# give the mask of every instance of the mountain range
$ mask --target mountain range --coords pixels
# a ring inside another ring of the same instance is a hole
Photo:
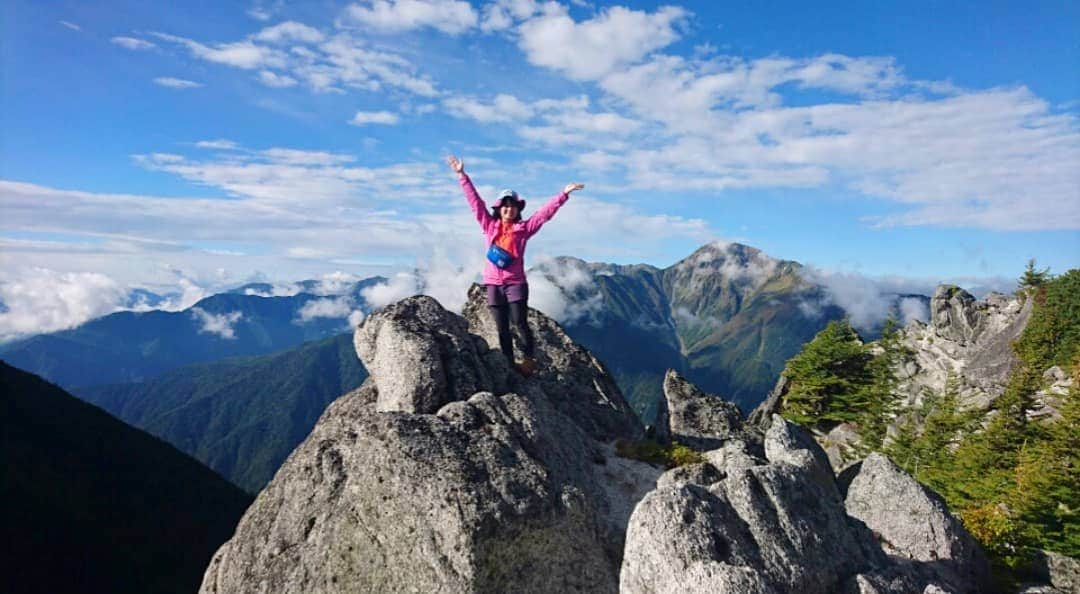
[[[318,281],[301,282],[299,293],[287,296],[272,296],[270,285],[254,284],[205,298],[183,311],[121,311],[93,320],[73,329],[30,337],[0,346],[0,358],[15,366],[39,375],[77,394],[83,387],[108,384],[141,382],[187,365],[214,361],[229,357],[260,355],[281,351],[308,341],[322,339],[347,330],[349,326],[345,319],[351,310],[366,313],[369,309],[362,295],[363,289],[386,281],[378,276],[357,282],[340,294],[329,296],[311,293]]]
[[[181,312],[119,312],[66,331],[37,336],[0,347],[0,359],[55,382],[121,419],[168,441],[252,493],[263,487],[286,456],[306,436],[329,401],[359,385],[366,373],[347,344],[347,311],[370,312],[362,292],[386,279],[372,278],[341,287],[330,296],[319,281],[302,281],[283,290],[267,283],[253,283],[207,298]],[[673,368],[706,390],[737,402],[745,412],[760,403],[788,359],[830,320],[844,315],[819,285],[804,279],[800,263],[775,259],[746,245],[711,243],[668,268],[584,262],[561,257],[532,269],[556,285],[566,308],[563,324],[571,338],[593,351],[606,364],[640,417],[650,423],[661,399],[664,373]]]
[[[647,265],[594,264],[563,257],[536,268],[564,291],[565,298],[582,314],[564,323],[570,336],[594,352],[609,366],[636,411],[647,421],[654,417],[665,370],[674,368],[707,391],[723,395],[748,410],[757,405],[768,392],[788,358],[830,321],[844,316],[844,310],[830,303],[822,287],[804,279],[798,262],[773,259],[755,248],[735,243],[706,245],[672,266],[662,269]]]

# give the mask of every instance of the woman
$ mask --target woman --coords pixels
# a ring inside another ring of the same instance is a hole
[[[485,266],[483,280],[487,290],[487,303],[491,310],[498,330],[500,349],[510,362],[514,361],[510,324],[517,328],[519,346],[525,358],[515,366],[523,375],[531,375],[536,367],[533,336],[527,322],[528,287],[524,264],[524,255],[527,242],[557,211],[569,198],[570,193],[582,189],[584,184],[570,183],[528,219],[523,221],[521,215],[525,202],[514,190],[503,190],[489,213],[464,169],[462,161],[453,155],[446,158],[453,171],[457,173],[466,198],[484,233],[488,247],[488,261]]]

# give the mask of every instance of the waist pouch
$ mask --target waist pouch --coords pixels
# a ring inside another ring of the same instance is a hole
[[[487,259],[500,269],[505,269],[513,262],[514,256],[507,251],[497,245],[491,244],[487,253]]]

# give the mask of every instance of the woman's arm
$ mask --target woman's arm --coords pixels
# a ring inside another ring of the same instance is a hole
[[[537,232],[543,225],[553,217],[558,210],[566,203],[569,198],[570,193],[584,188],[584,185],[579,183],[570,183],[564,188],[562,192],[551,199],[539,209],[524,223],[527,236],[531,236]]]
[[[469,177],[465,172],[463,162],[455,156],[451,155],[447,157],[447,161],[451,168],[458,176],[464,195],[478,222],[485,231],[494,219],[488,211],[484,202],[477,192]]]

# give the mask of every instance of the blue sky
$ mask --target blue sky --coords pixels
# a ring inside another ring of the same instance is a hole
[[[483,194],[512,186],[530,199],[530,209],[572,180],[587,185],[530,246],[530,260],[569,254],[589,260],[669,265],[710,240],[739,241],[818,268],[922,286],[942,280],[994,285],[1016,277],[1029,257],[1059,272],[1077,265],[1080,248],[1080,5],[1068,2],[894,3],[688,2],[679,4],[444,0],[284,3],[4,2],[0,23],[0,210],[0,301],[0,336],[61,327],[112,310],[133,286],[184,293],[183,301],[255,278],[284,282],[323,275],[390,273],[418,266],[428,271],[427,283],[457,285],[478,273],[484,247],[442,157],[458,153]]]

